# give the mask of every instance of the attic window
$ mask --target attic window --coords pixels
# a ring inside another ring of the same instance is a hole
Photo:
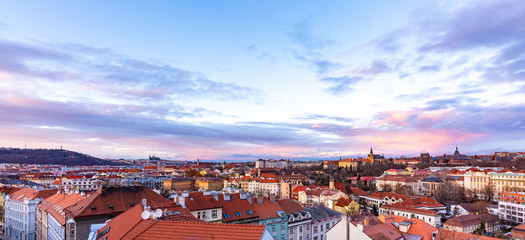
[[[251,210],[247,210],[247,214],[250,215],[254,214],[253,213]]]
[[[235,212],[235,215],[237,216],[241,216],[243,215],[239,212]]]
[[[136,203],[130,202],[130,206],[133,207],[135,204]]]
[[[111,204],[109,204],[108,206],[109,208],[113,208],[115,207]]]
[[[91,206],[92,211],[93,210],[96,210],[96,206]]]
[[[224,218],[228,218],[231,216],[227,213],[222,214],[224,215]]]

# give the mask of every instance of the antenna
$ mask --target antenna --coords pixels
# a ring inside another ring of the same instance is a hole
[[[141,215],[142,219],[146,220],[150,217],[150,213],[149,212],[145,210],[146,211],[143,211]]]
[[[157,209],[154,214],[155,214],[156,217],[159,218],[162,216],[163,212],[161,209]]]

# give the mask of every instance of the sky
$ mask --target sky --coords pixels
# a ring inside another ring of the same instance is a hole
[[[62,148],[105,158],[146,158],[150,155],[179,160],[254,160],[259,158],[324,159],[365,156],[373,146],[374,153],[389,157],[416,156],[425,151],[433,155],[452,154],[456,146],[464,154],[489,154],[495,151],[525,151],[525,4],[520,0],[467,1],[183,1],[2,1],[0,9],[0,147]]]

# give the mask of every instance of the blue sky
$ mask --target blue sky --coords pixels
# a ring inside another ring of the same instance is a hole
[[[143,157],[153,154],[170,159],[253,159],[261,157],[274,158],[317,159],[365,155],[370,147],[388,156],[415,155],[425,150],[434,155],[452,152],[457,144],[464,153],[485,154],[495,151],[524,151],[525,87],[525,6],[518,1],[380,1],[370,3],[351,1],[198,1],[141,2],[137,1],[44,2],[40,1],[5,2],[0,7],[0,108],[0,145],[14,147],[55,148],[59,146],[101,157]]]

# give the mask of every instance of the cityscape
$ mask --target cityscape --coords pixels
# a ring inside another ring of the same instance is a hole
[[[525,240],[525,4],[519,0],[339,1],[213,1],[45,1],[1,1],[0,14],[0,240],[102,240],[125,239],[225,240],[487,240]]]

